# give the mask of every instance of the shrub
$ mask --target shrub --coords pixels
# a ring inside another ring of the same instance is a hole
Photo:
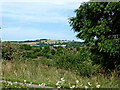
[[[2,45],[2,58],[6,60],[18,60],[23,58],[23,54],[20,50],[20,45],[16,44],[12,44],[9,42],[3,42]]]
[[[51,55],[55,55],[55,50],[53,48],[51,51]]]
[[[77,71],[79,74],[84,75],[90,76],[91,74],[95,73],[95,69],[96,69],[94,65],[93,64],[93,63],[90,58],[91,53],[87,51],[85,50],[87,49],[80,49],[79,52],[69,51],[65,52],[64,54],[60,54],[60,56],[56,56],[54,59],[56,63],[56,65],[60,68],[69,69]]]
[[[50,47],[49,46],[45,46],[43,50],[41,51],[44,53],[48,53],[50,51]]]
[[[27,50],[31,50],[32,48],[32,46],[25,44],[24,44],[19,47],[22,49]]]

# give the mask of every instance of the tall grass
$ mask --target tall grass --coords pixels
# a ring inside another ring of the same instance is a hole
[[[70,88],[68,87],[77,88],[109,88],[120,88],[119,86],[119,82],[118,78],[115,77],[114,73],[110,76],[105,76],[101,74],[100,74],[93,76],[89,77],[89,78],[85,76],[81,76],[72,71],[63,69],[58,69],[55,67],[41,64],[40,61],[28,60],[30,61],[24,60],[26,61],[3,61],[2,68],[3,77],[1,78],[8,80],[14,81],[18,81],[23,82],[25,79],[28,82],[32,82],[38,84],[44,83],[49,86],[57,87],[59,86],[58,81],[61,81],[61,77],[62,78],[66,81],[63,81],[60,85],[63,87]]]

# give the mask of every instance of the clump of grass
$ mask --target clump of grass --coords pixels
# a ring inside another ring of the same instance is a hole
[[[1,78],[8,80],[14,81],[25,82],[24,80],[26,80],[26,83],[30,83],[31,82],[35,84],[41,85],[43,83],[48,86],[64,88],[119,88],[119,81],[115,78],[114,74],[110,76],[105,76],[101,74],[99,74],[89,77],[85,76],[81,76],[72,71],[63,69],[59,69],[55,67],[51,66],[43,65],[38,61],[34,61],[32,60],[30,61],[3,61],[2,69],[3,77]]]

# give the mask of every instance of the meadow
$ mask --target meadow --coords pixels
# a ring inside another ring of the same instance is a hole
[[[56,87],[69,88],[102,88],[119,88],[119,78],[117,77],[115,72],[112,72],[111,75],[107,75],[101,74],[100,73],[95,75],[91,75],[90,77],[80,75],[75,72],[71,71],[72,70],[59,69],[55,67],[44,65],[41,64],[39,59],[36,63],[36,61],[31,61],[32,60],[28,61],[3,61],[3,79],[5,80],[17,82],[24,82],[25,79],[28,82],[26,83],[31,83],[31,82],[38,85],[44,83],[45,83],[46,86]]]

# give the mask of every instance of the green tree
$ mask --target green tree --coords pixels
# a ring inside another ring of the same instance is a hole
[[[77,47],[76,50],[79,51],[80,49],[80,47]]]
[[[43,53],[48,53],[50,51],[50,47],[49,46],[45,46],[43,50],[42,49]]]
[[[20,51],[20,45],[16,44],[12,44],[11,42],[3,42],[2,45],[2,58],[6,60],[19,60],[23,59],[23,52]]]
[[[53,55],[55,55],[55,50],[53,48],[51,51],[52,56]]]
[[[32,46],[25,44],[23,44],[23,46],[22,44],[20,48],[26,50],[31,50],[32,48]]]
[[[119,39],[120,33],[119,29],[120,27],[120,2],[86,2],[88,3],[83,3],[79,8],[75,10],[76,16],[69,19],[69,22],[72,27],[72,29],[76,32],[78,32],[77,37],[81,39],[83,39],[86,44],[90,49],[92,53],[95,56],[92,58],[96,63],[100,63],[103,66],[107,68],[113,69],[114,68],[117,66],[120,67],[120,37]],[[100,56],[101,58],[102,59],[98,59]],[[96,60],[97,58],[98,60]]]

